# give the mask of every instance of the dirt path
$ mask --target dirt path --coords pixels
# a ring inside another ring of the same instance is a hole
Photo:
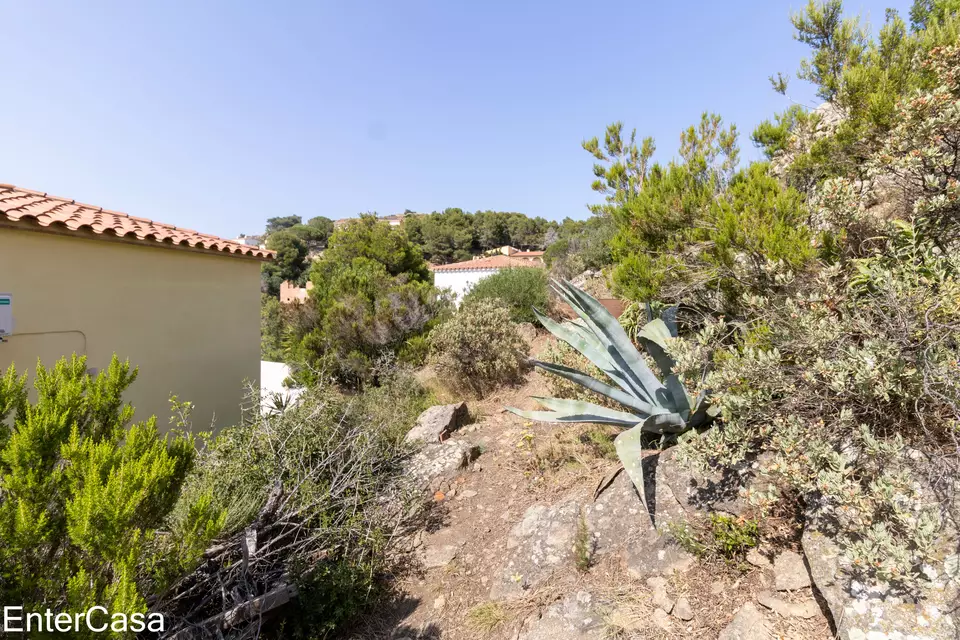
[[[554,505],[575,499],[579,504],[590,504],[598,481],[617,463],[608,442],[605,448],[595,426],[564,427],[528,422],[502,409],[505,405],[534,408],[533,396],[549,393],[542,374],[531,372],[523,385],[468,404],[475,420],[454,435],[478,445],[482,454],[455,478],[434,484],[436,525],[421,538],[425,566],[397,584],[401,596],[369,619],[357,637],[418,640],[537,639],[563,640],[578,638],[717,638],[744,603],[755,602],[759,594],[772,588],[769,570],[747,565],[735,567],[699,564],[664,580],[672,602],[685,597],[692,611],[691,621],[657,612],[652,585],[627,573],[619,554],[595,555],[588,562],[563,561],[546,580],[509,599],[491,600],[491,591],[511,553],[511,532],[534,505]],[[538,635],[531,630],[546,609],[578,593],[587,594],[597,606],[593,610],[601,620],[589,631]],[[831,637],[828,620],[818,609],[812,618],[782,617],[762,608],[769,638],[818,639]],[[784,601],[811,601],[810,587],[777,596]]]

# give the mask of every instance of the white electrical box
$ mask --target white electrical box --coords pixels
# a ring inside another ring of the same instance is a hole
[[[13,333],[13,315],[12,294],[6,293],[0,293],[0,336],[9,335]]]

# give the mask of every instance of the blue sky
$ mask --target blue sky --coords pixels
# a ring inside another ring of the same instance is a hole
[[[417,1],[259,2],[61,2],[0,0],[4,31],[0,52],[5,81],[0,113],[7,132],[0,155],[0,181],[227,237],[261,231],[267,217],[286,215],[347,217],[363,211],[437,210],[447,207],[517,211],[553,219],[588,216],[585,204],[598,199],[590,189],[592,158],[580,148],[581,139],[602,134],[606,124],[618,119],[657,139],[658,159],[669,160],[677,151],[679,132],[708,108],[738,125],[746,158],[757,157],[747,137],[755,124],[789,104],[769,88],[767,77],[776,71],[793,72],[807,48],[793,40],[788,15],[803,4],[797,0],[714,2]],[[909,1],[847,1],[847,12],[864,14],[877,26],[887,5],[907,12]],[[813,104],[811,91],[794,79],[790,94]]]

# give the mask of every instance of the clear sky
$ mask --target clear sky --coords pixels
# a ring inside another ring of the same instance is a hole
[[[362,212],[432,211],[447,207],[517,211],[553,219],[587,217],[586,203],[598,200],[590,188],[592,158],[579,147],[582,139],[602,134],[606,124],[618,119],[657,139],[659,161],[675,155],[680,131],[708,108],[738,125],[746,158],[757,157],[747,137],[757,123],[789,103],[770,89],[767,77],[776,71],[793,72],[807,48],[793,40],[788,15],[801,6],[800,0],[541,2],[517,0],[406,0],[313,2],[167,1],[139,2],[0,0],[0,62],[4,79],[0,115],[7,131],[0,152],[0,181],[227,237],[261,231],[266,218],[281,215],[347,217]],[[879,26],[886,5],[908,12],[909,0],[848,0],[847,12],[860,12]],[[790,94],[813,105],[812,92],[794,79]]]

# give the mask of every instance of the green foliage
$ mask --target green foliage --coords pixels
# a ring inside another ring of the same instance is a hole
[[[470,305],[466,305],[450,319],[436,327],[430,334],[431,350],[430,362],[435,366],[438,376],[453,389],[460,389],[483,395],[500,385],[515,382],[519,378],[526,348],[526,344],[511,319],[508,311],[496,300],[480,299]]]
[[[641,190],[648,171],[648,166],[655,150],[654,140],[650,137],[644,138],[638,147],[636,140],[636,129],[632,130],[628,141],[623,139],[623,123],[619,121],[607,126],[602,148],[597,137],[582,142],[582,147],[598,161],[593,168],[595,179],[591,189],[605,195],[607,205],[590,205],[591,211],[596,214],[604,214],[621,205],[637,195]]]
[[[610,244],[615,266],[612,275],[615,292],[628,299],[639,300],[659,297],[666,275],[676,269],[681,262],[678,257],[692,240],[689,233],[705,222],[714,199],[725,190],[732,177],[739,153],[736,143],[736,130],[733,126],[724,128],[718,115],[704,113],[699,124],[684,131],[681,136],[681,162],[670,162],[666,167],[654,163],[643,180],[643,188],[620,204],[610,205],[609,210],[619,230]]]
[[[87,373],[86,358],[74,356],[47,368],[38,364],[33,385],[37,400],[27,401],[25,376],[18,376],[12,365],[0,381],[0,573],[0,594],[4,602],[22,604],[27,611],[81,612],[96,604],[127,614],[147,611],[144,566],[159,574],[173,572],[196,559],[196,552],[216,534],[221,515],[193,502],[192,528],[178,539],[185,547],[174,557],[149,557],[159,527],[173,507],[196,452],[194,437],[182,435],[159,436],[155,418],[131,424],[135,409],[122,401],[122,394],[135,380],[138,372],[114,356],[108,368],[94,377]]]
[[[676,337],[675,309],[670,309],[646,325],[639,333],[639,339],[659,368],[663,382],[658,380],[615,318],[592,297],[570,284],[557,282],[556,292],[579,316],[580,322],[558,323],[538,313],[541,324],[557,337],[576,349],[615,383],[615,387],[570,368],[536,360],[534,365],[620,403],[632,412],[619,411],[588,402],[555,398],[535,398],[549,411],[525,411],[507,407],[511,412],[531,420],[562,423],[585,422],[613,425],[627,429],[615,439],[617,453],[641,496],[645,496],[645,478],[640,464],[645,435],[659,435],[661,444],[675,442],[677,437],[693,429],[701,430],[707,427],[715,414],[704,391],[695,398],[690,397],[675,369],[677,363],[670,354],[671,344]]]
[[[610,242],[616,231],[616,226],[612,217],[608,215],[595,215],[587,220],[579,221],[566,218],[556,231],[552,240],[547,246],[543,258],[553,276],[560,279],[570,279],[588,270],[600,270],[611,264]]]
[[[546,234],[556,225],[540,217],[530,218],[520,213],[488,211],[466,212],[458,208],[448,208],[441,212],[408,215],[404,220],[403,227],[411,241],[421,249],[426,259],[435,264],[442,264],[468,260],[474,255],[505,246],[526,249],[543,248],[546,242]]]
[[[787,177],[793,185],[807,189],[826,179],[840,176],[858,180],[865,177],[866,161],[877,149],[880,140],[902,120],[897,109],[898,102],[920,90],[928,90],[935,82],[935,75],[922,63],[933,49],[957,43],[960,38],[960,14],[955,0],[918,0],[911,11],[912,29],[894,10],[888,10],[877,38],[870,38],[857,17],[843,17],[841,0],[818,3],[811,0],[805,9],[792,17],[797,39],[811,46],[812,56],[802,61],[797,77],[813,82],[819,95],[830,102],[841,119],[821,135],[814,135],[811,119],[785,118],[783,122],[792,132],[790,150],[795,155]],[[758,130],[757,139],[770,154],[780,148],[784,135],[765,122]]]
[[[759,524],[757,520],[739,517],[713,512],[706,521],[692,524],[685,522],[670,522],[668,526],[671,534],[686,551],[699,557],[716,558],[728,561],[742,558],[747,551],[758,545],[760,537]]]
[[[774,122],[766,120],[760,123],[751,135],[751,139],[754,145],[762,149],[768,159],[773,157],[778,153],[788,149],[794,131],[808,122],[809,116],[800,105],[793,105],[782,113],[774,115]]]
[[[278,298],[265,294],[261,294],[260,317],[260,341],[261,347],[260,351],[262,360],[278,362],[284,361],[283,338],[284,323],[283,319],[282,306]]]
[[[264,235],[269,236],[277,232],[285,230],[298,225],[302,225],[302,217],[296,215],[275,217],[268,219]]]
[[[284,339],[286,359],[293,365],[297,380],[309,383],[330,375],[342,383],[354,386],[373,381],[373,365],[379,358],[405,350],[405,359],[415,358],[418,347],[408,341],[428,332],[449,309],[450,303],[430,284],[430,274],[420,252],[407,238],[403,231],[365,215],[359,220],[345,225],[331,236],[327,250],[312,266],[310,276],[314,286],[305,305],[288,313]]]
[[[473,286],[463,300],[463,305],[467,306],[479,300],[492,300],[508,309],[511,319],[515,322],[525,322],[536,323],[533,308],[546,309],[549,305],[549,292],[546,272],[539,268],[518,267],[500,270],[496,273],[481,280]]]
[[[261,268],[262,276],[269,294],[278,297],[280,284],[286,280],[300,285],[308,267],[307,255],[309,250],[306,242],[290,230],[283,230],[270,235],[266,242],[267,248],[277,252],[273,261],[264,263]]]

